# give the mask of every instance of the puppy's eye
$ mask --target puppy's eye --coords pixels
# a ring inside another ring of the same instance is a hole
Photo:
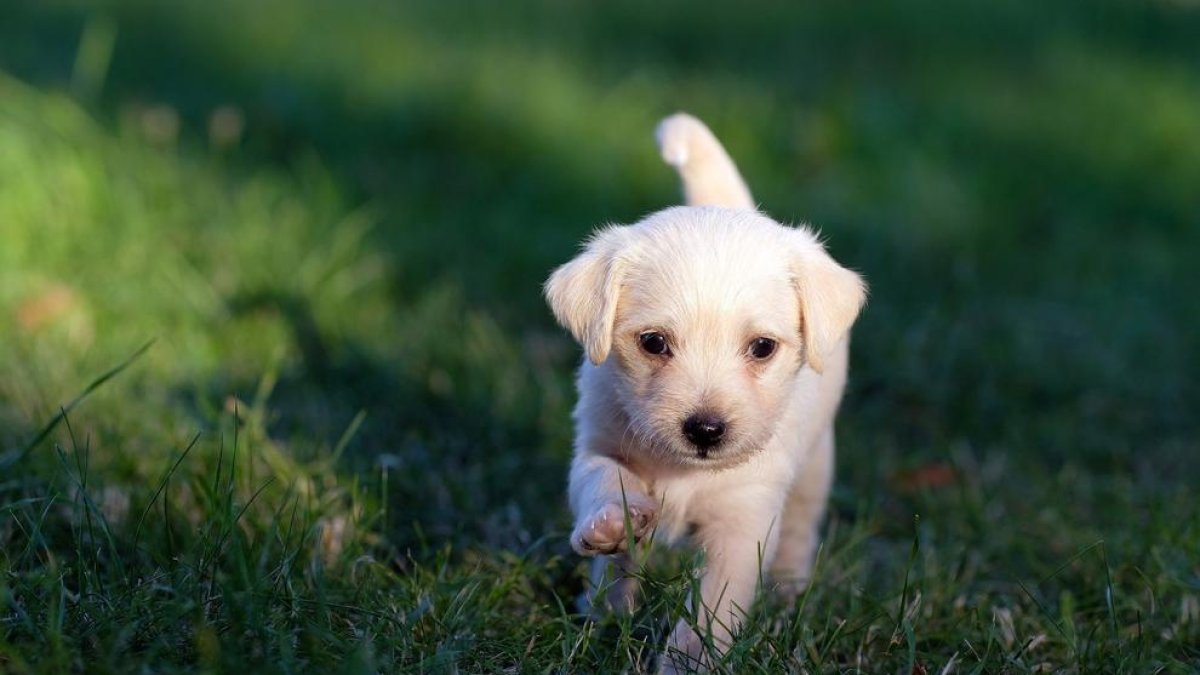
[[[769,338],[761,337],[755,339],[750,343],[748,351],[751,357],[757,360],[764,360],[772,356],[776,349],[777,345],[776,341]]]
[[[649,354],[654,355],[669,355],[670,351],[665,335],[659,332],[650,332],[642,333],[639,337],[640,344],[643,350]]]

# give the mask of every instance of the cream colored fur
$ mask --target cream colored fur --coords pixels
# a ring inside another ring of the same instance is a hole
[[[546,284],[546,296],[556,316],[584,347],[587,357],[579,370],[575,452],[569,480],[570,504],[577,522],[570,543],[582,555],[600,555],[594,568],[593,604],[628,609],[637,591],[633,581],[622,574],[630,565],[627,543],[657,531],[656,539],[689,539],[704,551],[705,565],[694,607],[700,620],[696,627],[681,619],[670,636],[662,666],[668,672],[708,666],[700,632],[710,632],[719,651],[728,647],[752,602],[763,573],[784,593],[794,593],[807,581],[832,477],[834,444],[833,423],[847,374],[847,334],[866,297],[861,278],[833,261],[810,230],[783,226],[758,212],[734,164],[709,129],[693,117],[679,113],[663,121],[657,135],[662,155],[681,175],[688,206],[665,209],[632,226],[612,226],[597,232],[580,255],[555,271]],[[701,411],[718,416],[727,426],[718,446],[703,453],[681,431],[685,420]],[[654,356],[639,343],[646,332],[662,332],[670,344],[670,356]],[[770,359],[756,360],[748,352],[753,339],[774,339],[778,346]]]

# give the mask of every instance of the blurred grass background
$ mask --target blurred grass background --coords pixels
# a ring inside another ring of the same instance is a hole
[[[1200,252],[1200,8],[1184,1],[1019,3],[727,4],[403,2],[0,3],[0,568],[0,670],[261,670],[590,671],[647,668],[672,612],[678,615],[692,561],[667,555],[639,615],[592,624],[572,613],[584,566],[565,546],[572,368],[579,352],[544,310],[538,286],[596,224],[633,221],[678,199],[674,176],[658,161],[650,135],[658,118],[682,108],[706,119],[728,146],[768,214],[819,226],[837,258],[869,278],[872,300],[854,332],[852,381],[840,423],[838,482],[820,576],[801,609],[764,606],[726,665],[731,671],[1188,670],[1200,661],[1200,511],[1196,503]],[[152,338],[153,346],[31,445],[69,400]]]

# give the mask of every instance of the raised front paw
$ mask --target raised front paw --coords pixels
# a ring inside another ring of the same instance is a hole
[[[642,496],[628,495],[624,503],[620,501],[609,502],[578,521],[571,537],[571,545],[576,552],[585,556],[605,555],[627,550],[629,538],[625,525],[625,512],[627,507],[633,542],[639,541],[651,531],[657,520],[657,504],[648,497]]]

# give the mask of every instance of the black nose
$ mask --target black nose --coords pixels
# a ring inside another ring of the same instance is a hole
[[[683,424],[683,433],[693,444],[702,449],[709,448],[719,443],[726,429],[724,421],[710,415],[696,414],[686,419]]]

